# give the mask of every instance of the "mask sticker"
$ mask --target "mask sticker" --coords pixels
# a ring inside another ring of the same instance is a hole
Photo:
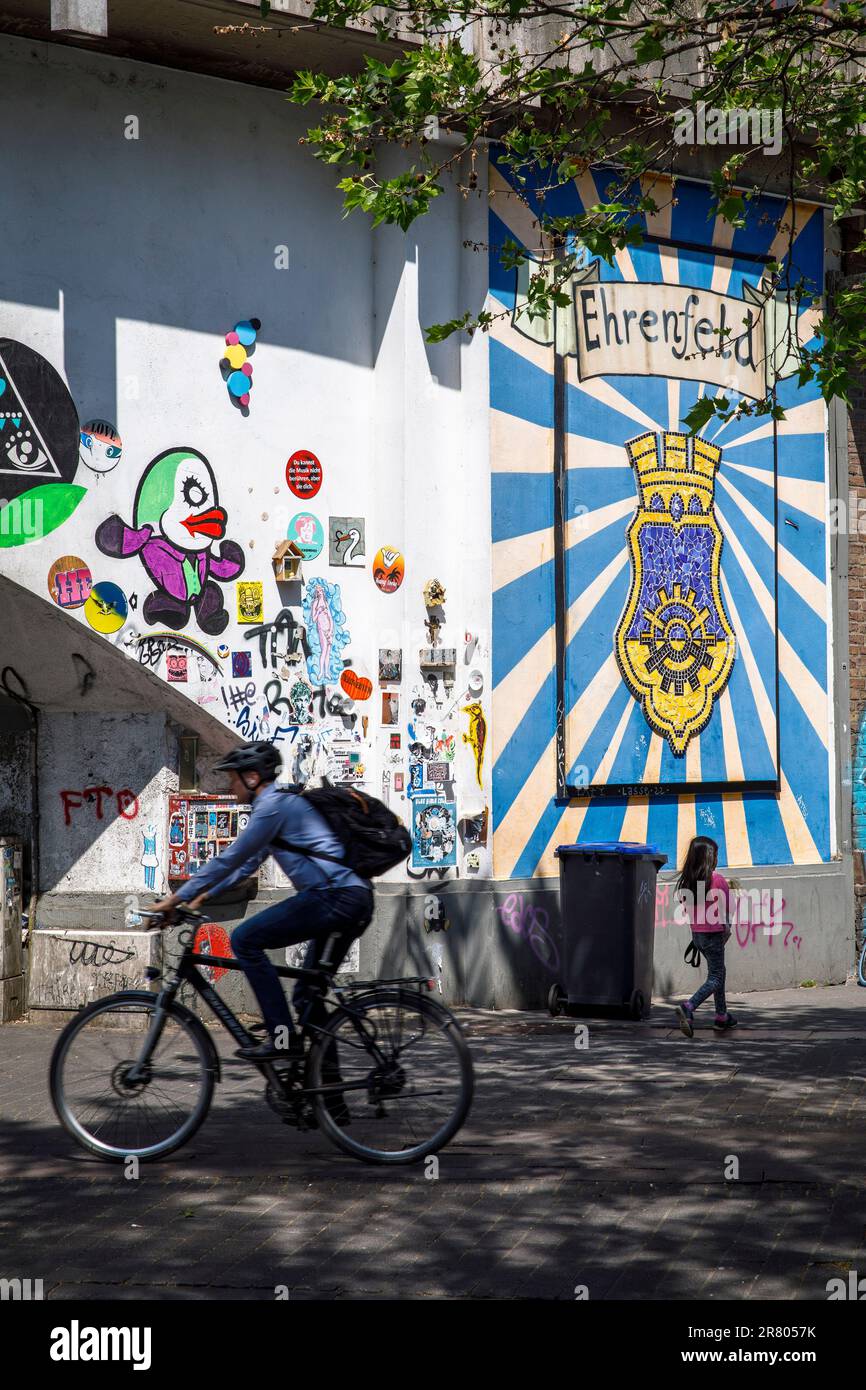
[[[82,426],[80,433],[79,457],[82,464],[96,474],[105,474],[113,470],[119,462],[122,454],[122,440],[115,426],[105,420],[90,420]]]

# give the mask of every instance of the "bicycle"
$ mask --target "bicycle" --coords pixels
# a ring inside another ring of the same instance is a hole
[[[266,1080],[265,1099],[281,1120],[300,1129],[317,1128],[342,1151],[369,1163],[400,1165],[419,1161],[448,1144],[464,1123],[472,1102],[474,1083],[471,1055],[459,1023],[443,1005],[426,997],[436,982],[421,976],[335,984],[330,953],[339,937],[330,937],[317,970],[277,966],[277,975],[306,981],[323,1006],[321,1026],[307,1022],[302,1035],[311,1040],[302,1057],[254,1062]],[[239,1046],[256,1041],[198,968],[242,969],[238,961],[194,951],[194,930],[180,932],[181,955],[169,973],[148,966],[146,978],[163,981],[160,990],[126,990],[84,1007],[63,1031],[54,1048],[50,1066],[50,1094],[57,1118],[76,1142],[107,1161],[154,1160],[176,1151],[194,1135],[206,1118],[222,1070],[218,1051],[202,1020],[175,997],[185,982],[192,987]],[[181,923],[204,920],[203,914],[178,907],[174,915]],[[130,1039],[144,1033],[137,1049]]]
[[[858,984],[862,987],[866,987],[866,934],[864,934],[864,940],[858,963]]]

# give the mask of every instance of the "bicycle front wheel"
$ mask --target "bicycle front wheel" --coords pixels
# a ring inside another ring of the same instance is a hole
[[[866,939],[864,939],[864,944],[860,955],[858,967],[858,982],[860,986],[866,987]]]
[[[64,1030],[55,1046],[50,1069],[50,1096],[59,1121],[79,1144],[108,1161],[121,1161],[131,1157],[147,1161],[167,1155],[185,1143],[203,1122],[211,1102],[215,1081],[213,1060],[196,1024],[174,1005],[167,1010],[155,1048],[137,1076],[133,1071],[155,1022],[157,997],[118,994],[95,1002],[76,1016]]]
[[[368,1162],[392,1165],[415,1163],[445,1146],[462,1126],[470,1109],[474,1087],[473,1068],[468,1045],[456,1019],[441,1006],[414,991],[394,989],[361,997],[335,1011],[318,1037],[309,1058],[306,1086],[327,1089],[313,1098],[319,1128],[344,1152]]]

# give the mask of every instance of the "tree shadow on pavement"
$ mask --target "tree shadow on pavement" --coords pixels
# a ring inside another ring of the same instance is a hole
[[[43,1086],[55,1031],[18,1024],[15,1049],[0,1029],[0,1061],[9,1080],[11,1050],[28,1059],[29,1093],[1,1106],[0,1167],[4,1199],[0,1230],[6,1276],[44,1278],[48,1297],[268,1297],[283,1285],[292,1297],[572,1298],[582,1284],[597,1298],[826,1298],[826,1281],[850,1268],[866,1270],[863,1223],[862,1137],[866,1115],[860,1010],[799,1005],[741,1010],[743,1031],[719,1037],[701,1028],[692,1041],[660,1025],[658,1005],[650,1025],[461,1011],[476,1066],[476,1098],[467,1125],[439,1156],[438,1177],[421,1165],[389,1171],[363,1165],[333,1150],[320,1135],[289,1130],[262,1104],[260,1080],[231,1057],[211,1115],[187,1148],[166,1161],[141,1167],[138,1181],[78,1150],[55,1124]],[[585,1047],[575,1046],[580,1022],[588,1027]]]

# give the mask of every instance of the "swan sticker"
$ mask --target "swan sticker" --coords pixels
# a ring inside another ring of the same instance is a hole
[[[164,452],[151,462],[140,479],[133,509],[133,526],[127,526],[119,515],[112,515],[97,528],[95,542],[102,553],[122,560],[138,555],[155,588],[144,600],[142,611],[146,624],[165,626],[176,631],[185,628],[194,612],[199,628],[212,637],[223,632],[230,620],[218,582],[236,578],[244,570],[244,554],[238,543],[224,539],[227,515],[219,503],[216,481],[209,462],[196,450],[180,448]]]
[[[329,562],[331,566],[364,568],[365,544],[365,522],[363,517],[329,517]]]

